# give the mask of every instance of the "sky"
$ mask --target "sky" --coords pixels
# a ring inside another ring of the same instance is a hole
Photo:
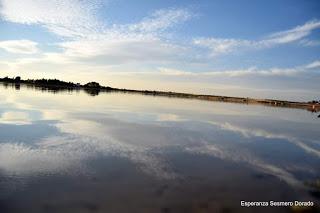
[[[84,83],[91,81],[97,81],[103,85],[122,88],[159,90],[248,97],[271,98],[278,98],[290,100],[320,100],[320,2],[316,0],[276,0],[262,1],[240,0],[236,1],[226,0],[161,0],[157,1],[141,0],[126,1],[122,0],[0,0],[0,77],[8,76],[13,77],[18,75],[24,78],[57,78],[63,80]]]

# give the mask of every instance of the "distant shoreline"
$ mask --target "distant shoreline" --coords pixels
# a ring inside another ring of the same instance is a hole
[[[320,101],[300,102],[271,99],[264,99],[237,97],[224,96],[212,95],[206,95],[174,92],[158,91],[144,90],[122,89],[103,86],[96,82],[91,82],[84,84],[69,82],[62,81],[55,79],[33,79],[23,80],[19,77],[13,78],[4,77],[6,78],[0,78],[0,82],[5,83],[18,85],[20,84],[24,84],[36,87],[45,88],[51,90],[57,91],[62,90],[75,90],[82,89],[92,95],[97,95],[101,92],[109,92],[113,91],[118,92],[131,93],[147,95],[158,96],[172,97],[177,98],[194,99],[210,101],[227,102],[233,103],[252,104],[262,105],[274,107],[295,108],[300,109],[304,109],[313,112],[320,112]]]

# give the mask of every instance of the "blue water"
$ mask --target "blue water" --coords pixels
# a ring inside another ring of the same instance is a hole
[[[103,93],[93,96],[83,91],[50,92],[22,86],[18,88],[10,86],[0,85],[0,212],[203,212],[271,212],[287,212],[291,208],[245,208],[240,206],[240,200],[255,201],[292,201],[296,200],[311,201],[319,205],[319,190],[307,184],[320,179],[320,119],[313,113],[304,110],[192,100],[119,93]]]

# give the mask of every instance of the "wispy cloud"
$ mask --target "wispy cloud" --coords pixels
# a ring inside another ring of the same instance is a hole
[[[296,145],[308,153],[312,154],[318,157],[320,157],[320,151],[310,146],[304,142],[297,138],[288,135],[282,134],[278,134],[266,131],[262,129],[249,128],[245,128],[228,123],[224,123],[220,124],[219,123],[211,122],[211,124],[220,126],[222,128],[230,131],[239,133],[248,138],[255,137],[263,137],[267,139],[283,139],[287,141]]]
[[[304,46],[309,47],[311,47],[320,46],[320,40],[318,41],[319,40],[314,40],[304,39],[299,42]]]
[[[320,68],[320,60],[317,60],[311,63],[306,66],[308,69]]]
[[[176,69],[162,67],[158,68],[158,74],[172,76],[215,76],[220,77],[218,76],[225,77],[235,77],[258,76],[283,76],[290,77],[299,75],[309,71],[309,69],[312,69],[320,67],[320,61],[315,61],[311,63],[306,65],[305,65],[289,68],[277,68],[263,69],[259,69],[255,67],[250,67],[246,69],[224,70],[218,70],[206,72],[194,72]]]
[[[259,40],[253,40],[237,39],[229,38],[231,39],[208,37],[197,38],[193,40],[194,44],[201,47],[208,48],[210,51],[210,56],[217,56],[217,55],[229,53],[242,50],[271,48],[278,45],[295,42],[296,41],[300,41],[304,38],[311,34],[313,30],[320,28],[320,21],[315,20],[305,23],[304,25],[298,26],[289,30],[282,31],[271,34]]]
[[[167,29],[172,27],[177,24],[188,20],[189,19],[193,16],[187,9],[181,9],[177,8],[179,9],[164,9],[158,10],[152,13],[151,16],[144,18],[141,22],[134,24],[128,26],[129,30],[141,32],[156,32],[163,31]]]
[[[11,53],[26,54],[33,54],[38,52],[39,51],[37,47],[38,44],[36,42],[28,40],[10,40],[6,41],[0,41],[0,49],[4,49],[6,51]]]
[[[306,37],[306,36],[310,35],[313,30],[320,28],[320,21],[316,20],[315,20],[307,22],[303,25],[298,26],[292,29],[284,31],[274,33],[270,35],[265,39],[260,42],[265,43],[265,45],[270,45],[288,43],[296,41]]]
[[[94,60],[103,57],[110,63],[119,63],[131,61],[170,61],[175,59],[184,52],[185,48],[177,44],[172,43],[165,38],[164,32],[168,29],[191,18],[192,14],[188,10],[176,8],[178,9],[164,9],[155,11],[151,15],[144,18],[140,21],[136,23],[117,25],[113,25],[109,28],[104,28],[98,33],[93,36],[90,33],[86,38],[68,41],[60,43],[59,46],[63,48],[67,56],[78,57],[82,58],[86,57]]]
[[[114,25],[108,26],[101,23],[103,22],[96,17],[99,9],[103,4],[103,0],[90,0],[86,1],[76,0],[54,0],[50,1],[32,0],[18,1],[20,0],[1,0],[1,8],[0,13],[3,19],[10,22],[31,25],[39,25],[60,36],[69,37],[94,38],[101,39],[105,37],[122,38],[143,35],[146,33],[158,33],[163,31],[189,19],[193,16],[189,10],[181,8],[173,8],[156,10],[148,16],[136,23],[119,25]]]
[[[198,46],[202,47],[207,48],[210,50],[210,56],[215,56],[217,55],[229,53],[234,51],[239,48],[242,48],[250,46],[254,43],[248,40],[233,39],[213,38],[198,38],[193,40],[193,43]]]
[[[1,4],[0,13],[1,17],[5,20],[11,22],[29,25],[39,25],[64,39],[56,45],[64,51],[55,54],[54,59],[63,62],[69,61],[77,63],[84,63],[88,62],[93,63],[118,64],[130,62],[151,62],[168,63],[189,60],[187,61],[197,60],[194,53],[197,47],[203,47],[209,50],[211,56],[226,54],[241,50],[269,48],[273,46],[296,41],[301,41],[307,37],[313,30],[320,27],[320,21],[316,20],[310,21],[300,26],[284,31],[273,33],[259,40],[254,40],[217,38],[213,37],[205,37],[193,39],[194,46],[188,46],[177,41],[172,41],[166,37],[166,32],[176,26],[194,17],[194,14],[187,9],[183,8],[172,8],[156,10],[136,23],[105,25],[97,16],[99,9],[103,4],[103,0],[92,0],[88,1],[74,0],[54,0],[50,1],[30,0],[21,1],[17,0],[0,0]],[[0,47],[13,53],[33,53],[37,52],[36,43],[25,40],[18,41],[2,42]],[[276,75],[280,71],[272,70],[258,72],[254,69],[250,69],[245,71],[231,71],[229,75],[241,75],[245,73],[252,74]],[[45,55],[35,61],[52,59],[51,55]],[[294,73],[291,71],[281,72],[284,73]],[[213,74],[218,76],[218,71]],[[200,57],[204,56],[202,52]]]
[[[64,55],[71,60],[81,61],[86,60],[91,60],[96,63],[102,60],[106,64],[121,64],[129,62],[142,61],[146,62],[155,61],[159,62],[163,61],[167,61],[176,60],[179,55],[183,52],[184,48],[180,46],[168,43],[158,38],[118,38],[112,39],[94,40],[81,40],[64,42],[59,45],[65,50]]]
[[[1,0],[1,8],[0,12],[3,19],[15,23],[31,25],[41,25],[49,31],[61,36],[68,37],[80,36],[81,37],[97,31],[99,24],[94,15],[96,10],[100,6],[101,2],[98,0],[80,1],[82,0],[53,0],[49,1],[35,0],[26,0],[22,1],[18,0]]]
[[[63,174],[75,171],[85,173],[90,171],[90,168],[86,165],[86,160],[98,155],[109,156],[115,156],[127,159],[138,165],[136,166],[146,173],[161,179],[172,179],[176,178],[176,174],[174,172],[168,171],[169,167],[163,159],[150,153],[150,149],[145,148],[124,143],[112,138],[107,138],[104,134],[103,138],[86,136],[84,132],[83,135],[78,135],[54,136],[43,139],[33,146],[30,146],[24,143],[0,143],[0,169],[9,174],[23,174],[27,175],[48,174]]]
[[[177,60],[180,55],[184,55],[185,48],[166,39],[165,32],[178,24],[188,20],[193,16],[191,12],[186,9],[180,8],[173,8],[157,10],[135,23],[116,25],[108,25],[102,24],[102,21],[97,19],[98,8],[102,5],[102,1],[98,0],[83,1],[79,0],[55,0],[51,1],[27,0],[22,2],[17,0],[1,0],[2,6],[0,13],[4,20],[16,23],[32,25],[39,25],[45,28],[49,31],[63,38],[63,40],[57,44],[63,51],[58,58],[59,53],[55,54],[55,59],[63,59],[63,62],[68,61],[79,63],[94,63],[115,64],[139,61],[166,62]],[[48,61],[48,55],[40,57],[40,60]]]
[[[238,163],[241,162],[250,165],[254,168],[263,172],[274,176],[280,179],[285,181],[289,184],[297,186],[301,186],[301,182],[297,179],[289,172],[285,169],[273,164],[265,162],[260,158],[245,151],[240,147],[236,147],[236,152],[234,147],[229,147],[231,146],[226,144],[217,146],[207,142],[196,147],[186,147],[185,151],[190,153],[204,155],[213,156],[224,160],[233,161]]]

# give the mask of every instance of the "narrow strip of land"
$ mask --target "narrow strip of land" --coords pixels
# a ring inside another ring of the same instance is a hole
[[[231,97],[227,96],[207,95],[185,93],[173,92],[162,91],[140,90],[125,89],[115,88],[103,86],[96,82],[90,82],[86,84],[75,83],[71,82],[67,82],[55,79],[31,79],[23,80],[19,77],[13,78],[4,77],[6,78],[0,78],[0,82],[8,84],[13,84],[17,85],[22,84],[30,85],[35,87],[39,87],[57,91],[62,90],[67,90],[82,89],[92,95],[96,95],[100,92],[110,92],[112,91],[117,92],[134,93],[146,95],[161,96],[179,98],[194,99],[210,101],[229,102],[233,103],[252,104],[258,104],[267,106],[292,108],[303,109],[308,110],[312,112],[320,112],[320,102],[315,100],[307,102],[298,102],[282,100],[268,99],[262,99],[243,97]]]

